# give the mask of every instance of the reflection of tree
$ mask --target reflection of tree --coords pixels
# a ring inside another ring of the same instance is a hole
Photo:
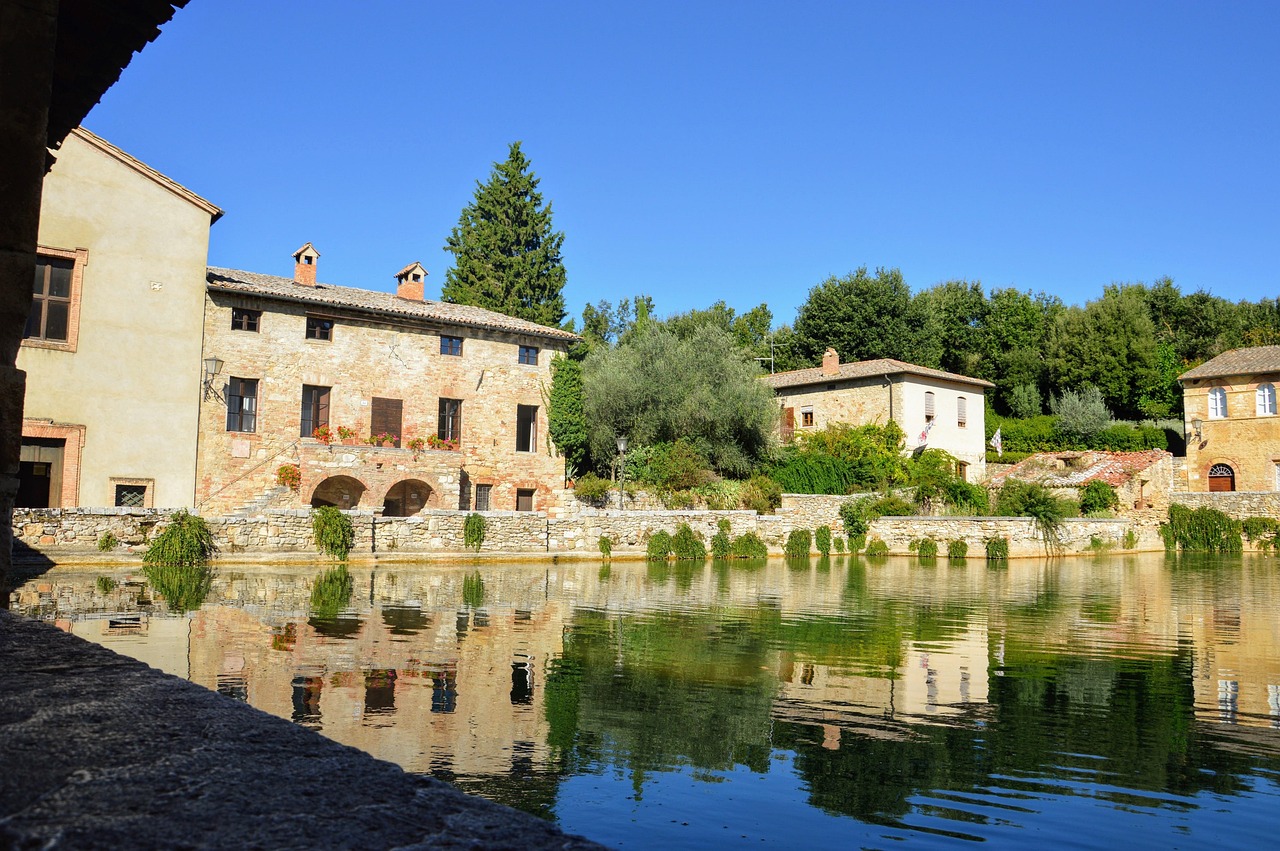
[[[197,609],[203,604],[212,587],[213,569],[208,563],[198,564],[164,564],[152,563],[144,565],[143,570],[154,592],[164,598],[170,611],[180,614]]]

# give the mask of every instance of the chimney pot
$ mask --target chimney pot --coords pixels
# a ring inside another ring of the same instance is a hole
[[[822,361],[822,375],[835,375],[839,373],[840,362],[838,354],[834,348],[828,347],[824,353]]]
[[[424,301],[424,292],[425,278],[428,273],[420,262],[414,262],[397,273],[395,277],[397,281],[397,297],[407,300],[420,302]]]
[[[311,287],[316,287],[316,269],[319,253],[309,241],[294,253],[295,265],[294,282],[300,285]]]

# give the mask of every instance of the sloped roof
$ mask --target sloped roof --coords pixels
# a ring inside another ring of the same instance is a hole
[[[1111,452],[1099,451],[1038,453],[991,477],[990,484],[998,488],[1010,479],[1039,484],[1051,488],[1077,488],[1097,479],[1115,487],[1126,484],[1136,475],[1171,455],[1166,450],[1153,449],[1136,452]]]
[[[887,358],[840,364],[838,373],[832,375],[824,373],[821,367],[816,367],[779,373],[763,376],[762,380],[775,389],[826,383],[842,380],[877,377],[887,375],[906,374],[983,387],[994,387],[993,383],[983,380]]]
[[[210,215],[212,223],[217,221],[224,213],[221,209],[206,199],[168,177],[102,138],[82,127],[72,129],[71,134],[95,148],[131,168]]]
[[[208,267],[207,276],[209,290],[254,295],[336,309],[345,309],[392,318],[419,320],[506,332],[574,343],[582,338],[567,331],[516,318],[478,307],[428,300],[419,301],[400,298],[390,293],[319,283],[314,286],[301,285],[288,278],[217,267]]]
[[[1280,372],[1280,345],[1265,346],[1234,349],[1221,354],[1179,376],[1179,380],[1197,379],[1274,372]]]

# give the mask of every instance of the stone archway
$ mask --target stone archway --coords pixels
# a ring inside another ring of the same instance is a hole
[[[1235,492],[1235,473],[1232,467],[1224,463],[1216,463],[1211,466],[1208,472],[1208,487],[1210,492]]]
[[[353,477],[340,475],[327,478],[320,482],[312,493],[310,504],[313,508],[325,506],[332,506],[342,509],[353,509],[357,507],[367,488],[363,483]]]
[[[407,517],[416,514],[428,506],[434,507],[438,502],[438,492],[425,482],[417,479],[407,479],[396,483],[388,490],[384,500],[383,517]]]

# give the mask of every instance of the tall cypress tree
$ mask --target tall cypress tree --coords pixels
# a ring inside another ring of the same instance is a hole
[[[537,179],[517,142],[513,142],[506,162],[496,163],[487,183],[478,183],[473,202],[464,209],[444,248],[455,256],[455,267],[447,271],[442,296],[445,301],[478,306],[549,326],[558,326],[566,315],[563,291],[566,275],[561,255],[564,234],[553,230],[550,204],[544,206]]]

